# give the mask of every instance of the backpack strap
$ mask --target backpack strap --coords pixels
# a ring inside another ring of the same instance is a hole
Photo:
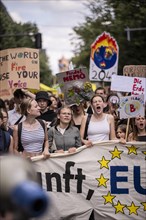
[[[43,128],[45,133],[45,124],[43,120],[41,119],[37,119]]]
[[[23,117],[23,116],[24,115],[20,116],[20,118],[16,121],[14,125],[20,124],[19,123]]]
[[[55,141],[55,127],[54,126],[52,127],[53,133],[53,139],[51,149],[52,153],[54,153],[57,149]]]
[[[4,132],[1,128],[0,126],[0,156],[4,151],[5,141],[6,143]]]
[[[88,114],[85,126],[84,139],[88,138],[87,137],[88,126],[91,118],[92,114]]]
[[[37,119],[43,128],[45,134],[45,124],[43,120],[41,119]],[[42,151],[43,151],[45,146],[44,147],[45,141],[44,139],[43,147]]]
[[[5,149],[3,150],[6,152],[8,152],[11,140],[11,138],[9,132],[5,131],[4,132],[5,138],[4,142],[6,143],[4,147]],[[7,147],[5,147],[5,146],[6,146]]]
[[[22,128],[22,122],[18,124],[18,151],[21,152],[19,151],[23,152],[24,149],[21,142],[21,138]]]

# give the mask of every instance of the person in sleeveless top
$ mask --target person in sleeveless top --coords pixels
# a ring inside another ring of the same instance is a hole
[[[81,122],[86,113],[85,113],[83,105],[83,103],[78,104],[80,105],[75,104],[71,106],[71,108],[73,112],[73,116],[74,126],[77,127],[80,131],[81,123]]]
[[[81,124],[80,132],[83,144],[84,144],[89,147],[93,145],[93,142],[104,141],[113,140],[118,138],[116,138],[115,129],[114,118],[111,114],[107,114],[103,112],[104,106],[104,100],[102,96],[100,95],[94,95],[91,100],[91,103],[94,113],[93,113],[89,122],[87,133],[87,139],[84,139],[85,126],[86,124],[87,116],[84,116],[84,117]]]
[[[25,121],[22,122],[21,141],[21,143],[23,147],[23,152],[21,152],[24,157],[29,157],[36,156],[42,154],[46,157],[45,158],[49,157],[49,145],[47,131],[47,127],[45,123],[45,132],[44,129],[40,123],[36,118],[36,117],[40,115],[40,107],[39,107],[37,102],[33,99],[26,99],[26,100],[22,102],[20,106],[21,110],[21,113],[26,116],[26,117]],[[13,132],[14,142],[14,149],[16,154],[19,154],[18,149],[18,125],[15,125],[14,128]]]

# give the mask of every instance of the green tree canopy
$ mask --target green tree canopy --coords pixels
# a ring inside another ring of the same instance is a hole
[[[29,23],[25,23],[23,24],[14,22],[10,15],[8,13],[6,8],[2,2],[0,0],[0,8],[1,6],[0,15],[0,21],[1,19],[0,26],[0,50],[2,50],[12,48],[26,47],[29,48],[35,48],[35,34],[39,31],[36,24]],[[46,54],[45,50],[40,50],[40,81],[45,84],[49,86],[51,86],[53,81],[53,77],[52,72],[49,65],[49,59]]]
[[[138,29],[142,27],[146,27],[145,23],[146,19],[146,2],[141,0],[122,0],[124,1],[119,0],[115,1],[116,0],[92,0],[86,4],[90,11],[90,16],[86,16],[84,23],[74,28],[77,38],[80,43],[74,43],[75,48],[74,52],[75,56],[72,59],[73,63],[78,67],[81,65],[89,67],[90,55],[90,47],[94,40],[105,31],[110,33],[116,40],[119,46],[119,74],[122,74],[124,65],[142,65],[146,64],[146,55],[145,51],[146,45],[146,31],[142,30],[132,31],[130,34],[131,38],[129,42],[127,39],[127,34],[125,30],[127,27],[132,28],[136,28]]]

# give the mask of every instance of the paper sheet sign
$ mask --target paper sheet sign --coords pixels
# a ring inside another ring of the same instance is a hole
[[[15,48],[11,49],[8,49],[0,51],[0,96],[2,96],[6,94],[6,90],[10,90],[17,89],[26,88],[39,89],[40,78],[39,71],[39,51],[38,49],[26,48]]]
[[[131,118],[141,115],[139,116],[144,116],[144,95],[138,95],[134,96],[129,96],[121,97],[120,100],[120,109],[119,107],[120,115],[120,119],[127,118]]]
[[[132,95],[144,94],[144,100],[146,100],[146,78],[136,77],[121,76],[117,75],[113,75],[112,77],[111,86],[111,90],[114,91],[127,92],[131,92]]]

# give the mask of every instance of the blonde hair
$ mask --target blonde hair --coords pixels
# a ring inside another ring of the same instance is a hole
[[[28,114],[28,110],[31,108],[32,102],[34,99],[30,98],[23,100],[20,106],[21,114],[27,116]]]

